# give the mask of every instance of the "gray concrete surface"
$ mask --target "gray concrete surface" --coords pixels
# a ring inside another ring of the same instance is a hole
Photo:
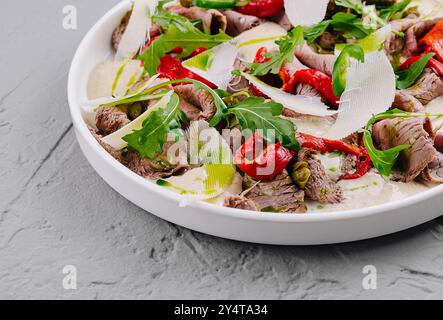
[[[84,0],[57,1],[53,0],[0,1],[0,210],[0,298],[114,299],[119,298],[221,298],[336,299],[439,298],[443,298],[443,218],[391,236],[349,244],[313,247],[278,247],[239,243],[200,234],[167,223],[139,209],[111,189],[93,170],[82,155],[73,133],[66,97],[66,86],[69,63],[80,40],[93,23],[117,1],[113,0],[88,1]],[[78,11],[78,30],[68,32],[62,28],[62,8],[69,3],[75,5]],[[377,269],[377,290],[365,290],[362,286],[364,265],[374,265]],[[77,290],[65,290],[62,285],[64,265],[74,265],[77,270]]]

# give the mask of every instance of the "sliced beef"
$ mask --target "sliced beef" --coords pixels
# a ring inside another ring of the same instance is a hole
[[[122,111],[118,108],[114,106],[107,106],[105,107],[101,107],[97,110],[95,118],[96,122],[96,126],[99,130],[100,133],[104,135],[108,135],[118,130],[129,123],[131,123],[126,113]]]
[[[398,32],[404,32],[414,25],[414,24],[418,22],[418,19],[405,18],[403,19],[395,20],[390,23],[392,32],[388,35],[385,41],[384,48],[385,46],[385,51],[390,57],[394,53],[401,52],[405,45],[405,38],[398,35]]]
[[[280,11],[280,12],[273,16],[269,17],[269,21],[270,20],[280,25],[284,30],[288,31],[292,29],[292,24],[289,19],[284,10]]]
[[[439,152],[438,152],[436,156],[434,158],[423,171],[421,177],[427,181],[436,184],[442,184],[443,182],[443,154]]]
[[[336,58],[336,56],[332,54],[320,54],[316,52],[305,42],[302,48],[297,49],[295,53],[296,57],[300,60],[300,62],[309,67],[323,72],[331,76],[332,74],[333,68]]]
[[[242,76],[233,76],[230,81],[227,88],[227,91],[232,94],[235,93],[242,91],[246,89],[249,89],[250,85],[248,80]],[[240,59],[236,59],[234,63],[234,70],[238,70],[245,71],[246,69],[245,65],[244,65]]]
[[[179,95],[180,99],[180,109],[185,113],[189,120],[193,121],[198,120],[210,120],[215,114],[216,110],[213,97],[205,90],[199,90],[195,89],[194,85],[190,84],[180,85],[174,87],[174,91]]]
[[[401,90],[397,90],[396,93],[394,101],[392,105],[392,107],[400,109],[409,112],[418,112],[423,110],[424,108],[423,104],[416,98],[410,93],[408,89],[403,89]]]
[[[113,157],[118,161],[121,163],[123,163],[122,156],[120,151],[115,149],[107,143],[103,142],[102,137],[101,135],[97,133],[94,129],[90,128],[89,129],[90,131],[93,136],[102,147]]]
[[[435,134],[434,145],[436,149],[440,152],[443,152],[443,130],[439,129]]]
[[[308,68],[296,57],[295,56],[292,62],[287,62],[287,61],[282,65],[282,69],[287,73],[289,77],[292,77],[296,71],[306,69]]]
[[[307,163],[308,168],[310,172],[310,176],[305,187],[306,198],[323,203],[340,203],[343,199],[343,190],[326,174],[326,170],[321,161],[317,159],[315,151],[305,148],[301,148],[298,154],[298,161]]]
[[[426,68],[421,76],[417,79],[416,83],[410,88],[404,89],[422,103],[423,105],[427,105],[429,102],[443,94],[443,81],[441,77],[435,72],[430,68]]]
[[[175,14],[180,15],[192,20],[201,20],[204,27],[208,29],[211,34],[217,34],[221,30],[226,31],[227,25],[227,19],[220,11],[213,9],[208,10],[194,6],[189,8],[178,5],[167,8],[170,12]]]
[[[342,38],[339,34],[333,33],[326,31],[318,38],[318,42],[321,48],[328,51],[333,51],[336,43],[341,42]]]
[[[275,177],[274,181],[268,182],[258,182],[245,175],[244,182],[244,189],[246,189],[245,195],[243,196],[247,201],[228,201],[228,203],[235,204],[241,206],[256,207],[260,211],[283,212],[296,212],[301,213],[306,212],[307,208],[305,204],[303,204],[304,198],[304,192],[295,187],[286,170]]]
[[[433,137],[432,126],[429,118],[421,117],[413,118],[401,118],[387,119],[377,122],[373,127],[373,136],[374,140],[383,151],[399,145],[411,145],[412,147],[401,152],[397,161],[393,175],[393,179],[405,182],[409,182],[415,179],[428,165],[434,158],[437,152],[433,145]]]
[[[229,10],[224,12],[223,13],[227,19],[227,23],[226,32],[227,34],[234,37],[261,24],[263,22],[260,18],[253,16],[245,15],[233,10]]]
[[[260,211],[256,204],[253,200],[250,200],[243,196],[229,196],[225,198],[224,202],[224,206],[227,207],[246,210],[256,211]]]
[[[117,50],[120,42],[129,22],[129,21],[132,11],[128,11],[125,15],[121,21],[120,25],[115,29],[112,35],[112,47],[116,52]],[[154,37],[160,34],[160,30],[158,26],[157,25],[153,25],[150,30],[150,37]]]
[[[436,23],[438,20],[433,19],[431,20],[427,20],[421,21],[408,28],[405,33],[405,47],[402,54],[406,57],[418,55],[419,53],[418,40],[424,36]]]
[[[142,159],[136,151],[129,149],[127,153],[124,155],[123,160],[128,168],[137,174],[143,177],[155,180],[156,179],[168,177],[176,173],[181,173],[189,169],[189,165],[185,159],[171,159],[168,155],[168,150],[174,144],[171,142],[166,142],[163,147],[163,151],[153,159],[145,158]]]

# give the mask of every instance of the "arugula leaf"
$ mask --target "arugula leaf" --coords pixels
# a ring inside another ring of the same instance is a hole
[[[356,44],[349,44],[344,47],[334,64],[332,78],[333,88],[334,94],[338,97],[340,97],[344,91],[346,87],[346,81],[347,69],[349,68],[350,64],[349,58],[351,57],[360,61],[364,62],[365,58],[365,54],[363,49],[360,45]]]
[[[312,44],[317,38],[323,34],[330,25],[332,21],[330,20],[326,20],[319,23],[304,29],[304,37],[308,44]]]
[[[279,46],[279,51],[274,51],[269,53],[270,60],[266,62],[262,63],[255,63],[251,65],[252,72],[251,73],[252,75],[261,76],[265,75],[269,73],[278,74],[282,66],[286,61],[291,62],[293,61],[296,48],[302,46],[304,41],[303,32],[303,27],[299,26],[294,28],[286,35],[274,42]]]
[[[340,6],[353,9],[355,11],[360,14],[362,14],[364,5],[363,4],[361,0],[335,0],[335,4],[339,6]]]
[[[188,78],[182,78],[180,79],[172,80],[160,83],[160,84],[150,87],[137,94],[138,95],[131,96],[131,100],[138,101],[137,99],[141,99],[146,96],[150,96],[154,92],[160,89],[172,84],[183,83],[192,83],[196,89],[201,90],[205,90],[213,97],[216,110],[215,114],[209,123],[211,127],[215,126],[224,118],[227,107],[225,103],[218,93],[205,84],[197,80]]]
[[[387,8],[381,9],[380,13],[380,17],[387,20],[391,20],[391,19],[395,14],[403,12],[406,8],[411,2],[413,0],[402,0],[404,1],[397,2],[389,7]]]
[[[411,148],[411,145],[400,145],[387,150],[379,150],[375,148],[372,137],[372,126],[378,121],[390,118],[405,118],[429,116],[443,116],[443,114],[412,113],[397,109],[394,109],[375,115],[369,120],[364,130],[363,141],[374,166],[382,176],[389,177],[392,173],[392,169],[401,151]]]
[[[249,129],[251,133],[257,130],[263,130],[265,138],[267,135],[267,131],[272,130],[275,134],[275,138],[282,143],[282,145],[290,149],[296,150],[300,147],[295,135],[296,126],[291,121],[280,117],[280,116],[284,107],[280,104],[272,101],[266,102],[264,98],[260,97],[250,97],[227,109],[227,115],[234,115],[244,131]]]
[[[166,25],[169,25],[167,31],[154,41],[151,44],[143,53],[138,56],[138,59],[143,61],[145,70],[148,74],[152,76],[156,73],[157,69],[160,64],[160,59],[169,52],[178,47],[182,48],[183,52],[177,57],[186,57],[194,50],[201,47],[209,49],[232,39],[232,38],[222,31],[215,35],[210,35],[203,32],[196,28],[190,20],[173,14],[167,14],[160,16],[156,16],[155,21],[158,21]]]
[[[422,74],[424,69],[428,63],[431,58],[436,54],[434,53],[428,53],[412,64],[408,69],[404,70],[397,71],[396,74],[397,77],[396,84],[397,89],[405,89],[411,87],[416,81],[418,77]]]
[[[348,38],[354,38],[359,39],[364,38],[376,30],[370,26],[364,24],[361,19],[357,17],[357,15],[349,13],[337,12],[332,18],[331,24],[334,30],[338,32],[344,32],[343,37]]]
[[[175,123],[180,121],[181,117],[181,112],[179,108],[179,99],[178,95],[174,93],[166,107],[151,112],[147,118],[144,121],[140,130],[136,130],[122,138],[123,140],[127,142],[129,146],[138,152],[142,158],[147,158],[152,159],[163,150],[163,148],[167,134]]]

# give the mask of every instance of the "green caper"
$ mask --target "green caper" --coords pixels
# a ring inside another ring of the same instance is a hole
[[[188,8],[193,6],[193,0],[180,0],[180,2],[181,6],[186,7]]]
[[[297,162],[292,165],[291,170],[291,176],[295,184],[302,189],[304,189],[311,175],[311,173],[306,162]]]
[[[141,115],[143,111],[143,107],[141,103],[140,102],[136,102],[128,106],[127,112],[130,119],[133,120],[137,118]]]
[[[167,171],[172,169],[172,167],[169,161],[168,160],[166,154],[165,156],[161,155],[156,159],[151,162],[151,166],[154,170],[161,171]]]

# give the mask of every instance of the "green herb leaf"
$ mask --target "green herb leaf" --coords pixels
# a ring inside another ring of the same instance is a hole
[[[392,169],[401,151],[410,148],[412,145],[400,145],[387,150],[379,150],[375,148],[372,137],[372,126],[378,121],[390,118],[406,118],[417,117],[432,116],[441,117],[443,114],[412,113],[397,109],[394,109],[375,115],[369,120],[364,130],[363,141],[373,164],[380,174],[387,177],[392,174]]]
[[[384,19],[388,20],[392,19],[393,16],[404,11],[406,8],[411,2],[411,0],[402,0],[404,1],[397,2],[391,6],[380,10],[380,17]]]
[[[167,31],[154,41],[151,44],[142,54],[138,56],[138,59],[144,61],[145,71],[151,76],[155,74],[160,63],[160,59],[169,52],[178,47],[182,48],[183,52],[177,57],[186,57],[194,50],[201,47],[209,49],[232,39],[232,38],[222,31],[215,35],[210,35],[203,32],[196,28],[190,20],[173,14],[166,14],[161,16],[156,16],[154,20],[165,26],[168,25]]]
[[[274,51],[269,53],[270,60],[266,62],[262,63],[255,63],[250,66],[252,70],[251,74],[258,76],[262,76],[269,73],[278,74],[282,66],[286,61],[291,62],[293,61],[296,48],[302,46],[304,41],[303,32],[303,27],[299,26],[294,28],[286,35],[274,42],[279,46],[279,51]]]
[[[335,4],[346,8],[350,8],[354,10],[356,12],[360,14],[362,14],[363,10],[363,4],[361,0],[335,0]]]
[[[347,44],[341,52],[334,64],[332,77],[333,87],[334,94],[338,97],[340,97],[344,91],[346,87],[346,79],[347,71],[350,65],[349,57],[351,57],[360,61],[364,63],[365,55],[364,50],[360,45],[354,44]]]
[[[304,37],[308,44],[312,44],[317,38],[323,34],[330,25],[331,24],[331,20],[326,20],[319,23],[304,29]]]
[[[268,130],[273,130],[272,134],[275,134],[275,138],[282,143],[282,145],[290,149],[296,150],[299,149],[299,144],[295,136],[295,126],[292,121],[280,117],[280,116],[284,107],[280,104],[272,101],[266,102],[264,98],[258,97],[250,97],[227,109],[227,115],[234,115],[243,130],[248,130],[252,133],[257,130],[263,130],[264,137],[266,138]]]
[[[356,16],[358,15],[353,14],[340,12],[335,14],[332,18],[331,24],[334,30],[338,32],[343,32],[343,37],[348,38],[354,38],[359,39],[364,38],[376,30],[370,26],[363,23],[361,19]]]
[[[422,74],[424,69],[428,63],[431,58],[436,54],[433,53],[428,53],[412,64],[408,69],[404,70],[397,71],[396,74],[397,77],[396,84],[397,89],[405,89],[411,87],[416,81],[418,77]]]
[[[133,132],[123,137],[122,139],[127,142],[129,146],[138,152],[142,158],[148,158],[152,159],[163,150],[163,148],[167,133],[171,130],[171,124],[173,128],[176,122],[180,121],[181,113],[179,107],[179,99],[178,95],[174,93],[166,107],[151,112],[147,118],[144,121],[141,129]]]

